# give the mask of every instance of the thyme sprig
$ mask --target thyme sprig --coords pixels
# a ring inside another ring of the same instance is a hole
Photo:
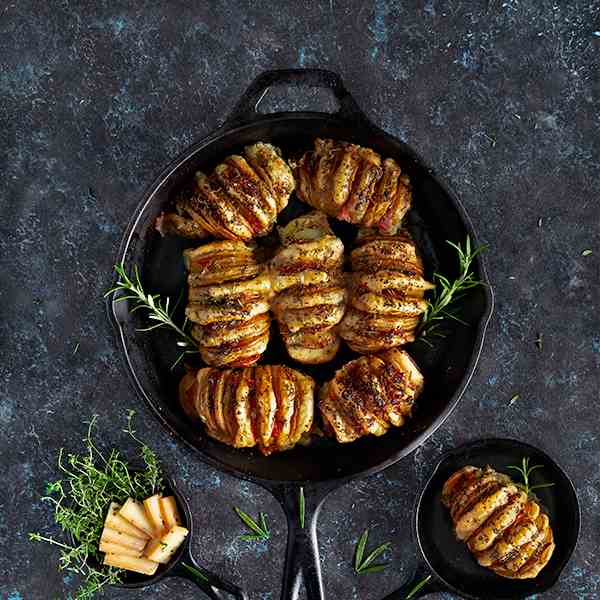
[[[150,320],[155,322],[151,326],[137,329],[141,332],[147,332],[166,327],[175,331],[178,337],[177,346],[183,350],[171,368],[175,368],[187,354],[194,354],[198,353],[196,341],[186,332],[187,322],[187,316],[181,327],[173,321],[173,313],[177,306],[177,303],[171,308],[169,296],[163,301],[159,294],[150,294],[145,291],[142,284],[138,266],[134,266],[132,278],[128,276],[122,263],[114,266],[118,277],[117,285],[105,293],[105,297],[120,291],[121,295],[115,297],[115,302],[132,301],[134,306],[130,310],[131,314],[140,309],[145,309]]]
[[[239,537],[245,541],[267,541],[270,537],[270,532],[266,520],[266,516],[263,512],[259,513],[259,518],[260,524],[255,521],[252,517],[237,507],[233,508],[243,522],[250,530],[254,532],[253,534],[245,534]]]
[[[454,243],[448,240],[445,241],[456,250],[459,264],[459,276],[452,281],[440,273],[434,273],[433,277],[436,287],[433,291],[433,296],[427,301],[427,306],[418,329],[418,336],[427,343],[426,338],[437,337],[444,337],[444,333],[441,328],[444,319],[452,319],[466,325],[464,321],[459,318],[453,305],[471,289],[485,284],[476,278],[471,269],[472,264],[477,255],[486,250],[488,246],[482,246],[472,249],[470,237],[467,236],[464,245]]]
[[[358,541],[355,551],[354,562],[354,572],[359,575],[378,572],[384,570],[388,565],[388,563],[373,564],[376,559],[388,549],[391,547],[391,542],[387,542],[377,547],[364,557],[368,536],[369,530],[365,529]]]
[[[47,484],[46,494],[41,500],[53,504],[55,521],[67,535],[67,540],[61,540],[35,532],[28,534],[31,541],[50,543],[60,549],[59,570],[68,570],[81,575],[84,580],[73,600],[88,600],[107,585],[120,583],[123,569],[102,567],[98,548],[107,509],[111,502],[123,503],[130,496],[140,500],[162,489],[162,479],[157,457],[151,449],[137,437],[132,424],[134,411],[128,411],[127,426],[124,431],[139,445],[140,455],[146,468],[133,472],[118,450],[114,449],[107,453],[99,449],[93,438],[97,420],[97,414],[88,422],[87,434],[83,441],[86,449],[83,454],[67,453],[61,448],[58,458],[58,467],[65,478]]]
[[[507,469],[515,470],[521,475],[523,482],[518,482],[515,484],[527,494],[529,494],[536,489],[551,487],[556,484],[552,483],[530,485],[530,477],[533,471],[544,467],[540,464],[530,466],[530,457],[523,457],[521,466],[509,465]]]

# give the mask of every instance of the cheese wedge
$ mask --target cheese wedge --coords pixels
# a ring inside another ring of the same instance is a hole
[[[116,531],[110,528],[106,527],[103,530],[100,541],[102,543],[111,543],[130,548],[137,551],[143,551],[146,545],[146,540],[140,538]]]
[[[145,511],[144,505],[129,497],[119,511],[119,515],[134,525],[134,526],[143,531],[151,538],[155,533],[154,528]]]
[[[109,542],[101,541],[99,547],[99,549],[101,552],[113,554],[120,554],[125,556],[138,557],[142,557],[142,550],[136,550],[132,548]]]
[[[146,575],[154,575],[158,567],[158,563],[142,557],[133,557],[120,554],[115,554],[109,553],[105,555],[103,563],[106,565],[111,566]]]
[[[114,502],[110,504],[104,526],[116,531],[144,539],[148,539],[150,536],[142,530],[138,528],[120,515],[118,511],[122,508],[116,503]]]
[[[161,513],[164,524],[167,530],[171,529],[175,525],[181,525],[181,520],[178,511],[176,501],[174,496],[162,497],[160,503]]]
[[[153,527],[154,531],[154,536],[159,537],[163,532],[165,528],[161,512],[160,504],[161,496],[160,494],[156,494],[144,500],[143,503],[148,519]]]
[[[148,559],[164,564],[169,561],[184,541],[189,532],[189,530],[176,524],[165,534],[158,540],[157,539],[158,544],[151,543],[152,548],[149,547],[146,553]]]

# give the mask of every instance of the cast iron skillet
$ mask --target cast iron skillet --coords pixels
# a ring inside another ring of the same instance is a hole
[[[190,551],[190,546],[194,533],[192,514],[188,502],[178,489],[174,480],[167,476],[163,476],[165,487],[165,495],[173,495],[176,500],[183,526],[188,529],[189,533],[184,542],[166,565],[160,565],[154,576],[147,576],[130,572],[125,572],[123,582],[114,587],[121,587],[129,589],[148,587],[167,577],[182,577],[196,584],[212,600],[224,600],[232,596],[238,600],[247,600],[247,596],[241,589],[199,566]],[[227,592],[226,596],[221,592]]]
[[[487,600],[514,600],[545,592],[555,584],[576,547],[580,528],[580,510],[575,489],[569,477],[551,457],[531,445],[510,439],[485,439],[472,442],[446,453],[438,463],[418,499],[414,515],[414,535],[425,562],[419,565],[413,578],[400,589],[388,596],[384,600],[404,600],[411,589],[429,573],[435,577],[410,598],[414,598],[440,591],[450,591],[464,598]],[[513,580],[501,577],[486,568],[479,566],[465,545],[454,536],[452,522],[448,510],[441,502],[442,487],[451,474],[466,465],[481,467],[488,465],[513,477],[515,472],[505,468],[509,465],[520,465],[522,457],[530,456],[530,464],[544,465],[532,475],[534,483],[555,483],[552,487],[535,490],[542,508],[549,515],[555,539],[556,547],[550,561],[535,579]]]
[[[425,376],[426,386],[414,415],[406,425],[380,438],[369,437],[342,446],[327,440],[266,457],[253,450],[236,450],[204,436],[201,428],[187,420],[177,404],[177,385],[184,369],[169,370],[178,353],[170,332],[140,333],[135,329],[146,325],[138,311],[131,316],[124,302],[114,302],[108,307],[136,389],[166,428],[201,454],[200,458],[218,468],[267,488],[280,500],[288,519],[288,545],[281,598],[296,598],[303,580],[310,599],[324,599],[315,526],[323,500],[331,490],[352,479],[381,471],[413,451],[438,429],[458,403],[475,369],[493,306],[493,296],[481,257],[474,262],[475,274],[488,285],[476,289],[462,300],[460,315],[466,326],[451,322],[447,337],[435,341],[433,349],[421,342],[406,346]],[[368,120],[335,73],[315,69],[266,71],[250,85],[223,126],[188,149],[164,170],[145,193],[128,226],[118,257],[128,271],[139,265],[146,290],[176,299],[186,287],[182,250],[195,244],[175,237],[162,238],[154,229],[155,218],[167,207],[178,187],[188,181],[197,169],[210,170],[229,153],[242,151],[244,145],[263,139],[281,147],[286,158],[310,148],[317,136],[356,142],[397,160],[413,182],[415,207],[409,214],[408,223],[420,246],[429,278],[434,270],[453,278],[457,272],[455,251],[444,241],[463,242],[468,234],[477,245],[472,225],[459,200],[410,147],[381,130]],[[316,112],[280,112],[264,116],[256,108],[270,87],[279,84],[328,88],[336,98],[340,109],[333,114]],[[356,355],[344,347],[331,364],[308,368],[290,361],[275,329],[262,363],[285,363],[307,372],[320,383],[331,378],[338,367]],[[331,219],[332,226],[349,249],[356,229]],[[281,224],[308,208],[294,199],[278,220]],[[305,529],[298,526],[299,489],[303,486],[305,499]],[[183,321],[183,306],[177,316]]]

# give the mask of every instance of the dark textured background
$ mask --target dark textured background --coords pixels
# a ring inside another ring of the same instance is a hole
[[[201,530],[194,549],[203,564],[247,585],[253,599],[278,599],[285,535],[283,512],[266,492],[210,469],[168,437],[134,394],[121,367],[102,304],[122,231],[143,189],[162,166],[194,140],[215,129],[252,78],[266,68],[319,65],[338,71],[367,114],[385,129],[416,147],[460,194],[482,238],[489,243],[488,262],[497,297],[497,308],[476,376],[452,419],[421,449],[388,471],[341,489],[328,499],[320,520],[320,545],[325,582],[330,599],[378,599],[406,580],[414,564],[408,524],[415,496],[436,457],[445,449],[481,436],[513,436],[537,445],[558,457],[576,483],[583,511],[582,538],[573,559],[549,598],[600,598],[600,421],[598,416],[600,351],[599,261],[600,257],[598,71],[600,5],[596,2],[494,1],[485,2],[304,2],[299,10],[287,3],[235,2],[17,2],[3,2],[0,11],[0,66],[1,330],[2,358],[0,370],[3,484],[0,493],[0,597],[11,600],[57,597],[75,589],[76,578],[56,572],[56,554],[50,547],[29,544],[26,533],[33,529],[54,533],[50,508],[38,500],[46,480],[56,478],[55,457],[60,446],[77,447],[90,414],[99,413],[103,443],[124,444],[120,431],[126,407],[138,409],[137,430],[157,449],[189,495]],[[356,578],[350,564],[355,540],[368,525],[373,543],[391,539],[390,568],[385,573]],[[253,514],[264,509],[272,524],[272,541],[257,546],[238,540],[243,528],[230,509],[235,503]],[[109,591],[109,598],[195,598],[199,595],[185,582],[169,581],[144,594]],[[271,93],[264,108],[322,108],[331,100],[318,94],[298,95]],[[533,343],[541,332],[543,350]]]

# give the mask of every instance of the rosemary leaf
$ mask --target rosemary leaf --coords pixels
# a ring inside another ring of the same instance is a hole
[[[512,396],[509,402],[509,406],[511,406],[519,400],[520,396],[521,395],[517,393]]]
[[[543,468],[543,465],[539,464],[530,466],[530,457],[524,457],[523,456],[521,466],[510,465],[505,468],[516,471],[521,475],[523,481],[517,483],[517,486],[527,494],[529,494],[535,489],[540,489],[550,487],[556,484],[552,483],[530,485],[530,476],[535,470]]]
[[[355,571],[359,572],[358,571],[362,562],[365,548],[368,538],[368,529],[365,529],[360,538],[356,547],[354,565]]]
[[[391,542],[386,543],[382,544],[372,551],[363,561],[361,566],[361,570],[362,570],[372,564],[376,558],[377,558],[389,548],[391,547]]]
[[[433,575],[428,575],[414,586],[406,596],[406,600],[409,600],[414,597],[418,592],[420,590],[428,583],[432,576]]]
[[[305,503],[304,488],[301,486],[299,490],[299,518],[300,528],[304,530],[305,524]]]
[[[582,251],[581,255],[584,257],[589,256],[593,254],[593,251],[590,249],[586,249]]]
[[[382,544],[373,550],[364,558],[365,549],[368,539],[368,529],[366,529],[360,537],[355,550],[354,567],[355,572],[359,575],[364,574],[378,572],[382,570],[388,566],[388,564],[373,564],[373,562],[387,550],[391,547],[391,543],[389,542]]]
[[[254,535],[246,534],[240,538],[249,541],[268,540],[270,536],[270,532],[267,526],[265,513],[259,513],[259,519],[261,523],[260,525],[250,516],[242,510],[237,507],[233,508],[243,522],[250,530],[254,532]]]

